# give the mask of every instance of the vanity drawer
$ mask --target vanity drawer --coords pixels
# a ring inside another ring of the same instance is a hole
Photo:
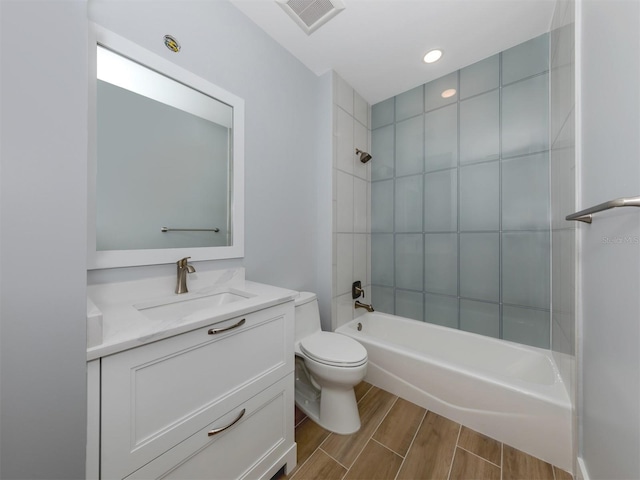
[[[293,302],[284,304],[113,355],[102,359],[101,370],[102,387],[101,398],[101,478],[122,478],[154,459],[192,435],[214,419],[250,398],[293,371]],[[216,334],[208,334],[211,329],[220,330],[238,324],[243,320],[243,324]]]
[[[161,456],[127,477],[127,480],[140,479],[219,479],[260,478],[293,447],[293,377],[290,375],[215,420]],[[212,430],[223,428],[231,423],[230,427],[212,436],[208,435]],[[296,465],[289,465],[289,471]],[[241,414],[241,418],[233,423]]]

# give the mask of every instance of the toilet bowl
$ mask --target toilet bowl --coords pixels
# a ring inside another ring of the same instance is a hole
[[[367,353],[365,348],[355,340],[347,336],[336,333],[321,331],[317,299],[315,294],[308,292],[301,292],[295,300],[295,348],[296,362],[295,403],[311,419],[327,430],[341,434],[349,434],[358,431],[361,425],[353,387],[364,379],[367,368]]]

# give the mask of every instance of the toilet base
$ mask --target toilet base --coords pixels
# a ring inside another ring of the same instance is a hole
[[[348,435],[356,432],[360,429],[361,425],[355,394],[353,388],[345,390],[340,390],[325,388],[321,390],[319,399],[309,398],[304,388],[300,388],[296,380],[295,399],[295,403],[301,411],[317,424],[325,429],[338,434]]]

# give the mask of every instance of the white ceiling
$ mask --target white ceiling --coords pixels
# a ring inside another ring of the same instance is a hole
[[[234,5],[317,75],[333,69],[370,103],[374,104],[549,31],[556,0],[344,0],[346,8],[308,37],[274,0],[230,0]],[[428,66],[421,59],[432,48],[441,48],[445,53],[441,60]]]

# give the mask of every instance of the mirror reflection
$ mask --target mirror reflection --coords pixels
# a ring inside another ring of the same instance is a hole
[[[96,251],[229,246],[233,244],[232,226],[233,144],[233,107],[102,47],[98,45],[96,223]]]

